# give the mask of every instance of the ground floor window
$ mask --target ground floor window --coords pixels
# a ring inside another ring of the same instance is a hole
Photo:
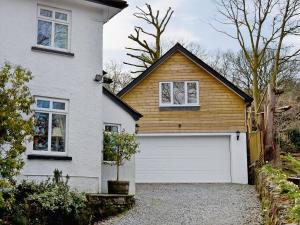
[[[122,127],[118,124],[104,124],[104,130],[107,132],[115,132],[119,133],[121,128]],[[103,156],[103,161],[113,161],[115,160],[111,159],[104,151]]]
[[[45,98],[36,98],[35,101],[35,116],[34,114],[35,122],[34,133],[33,150],[40,152],[66,152],[67,123],[68,111],[68,101]]]

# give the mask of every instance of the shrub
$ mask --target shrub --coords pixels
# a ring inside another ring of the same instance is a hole
[[[288,135],[289,139],[294,146],[299,150],[300,150],[300,133],[299,129],[291,129],[289,130],[288,131]]]
[[[300,161],[296,159],[292,156],[289,154],[281,157],[282,159],[283,165],[283,169],[286,173],[291,175],[300,176]]]
[[[121,133],[113,132],[108,132],[104,131],[104,148],[103,153],[108,156],[108,158],[115,162],[115,163],[117,167],[117,173],[116,180],[119,181],[119,170],[120,166],[124,163],[125,160],[130,160],[132,156],[138,152],[138,149],[139,145],[136,141],[136,135],[127,133],[126,133],[124,129]]]
[[[78,214],[87,207],[86,204],[87,201],[84,194],[71,191],[68,185],[68,175],[63,181],[61,171],[55,170],[54,172],[54,176],[52,180],[49,179],[36,185],[32,183],[27,184],[21,189],[26,192],[22,194],[28,195],[26,201],[29,206],[29,214],[30,220],[32,224],[54,224],[78,224],[77,217]],[[55,218],[55,221],[52,219]]]
[[[68,185],[68,175],[64,180],[62,177],[62,171],[55,170],[53,178],[39,183],[31,181],[24,181],[15,188],[13,192],[14,196],[14,202],[11,209],[6,211],[0,218],[5,217],[6,224],[21,225],[73,225],[86,225],[90,224],[92,214],[88,207],[86,198],[84,193],[73,192]]]
[[[26,149],[24,145],[26,141],[31,139],[33,132],[33,118],[31,115],[31,106],[33,103],[33,99],[27,86],[28,82],[32,79],[31,73],[28,71],[20,67],[13,68],[7,64],[0,70],[0,145],[0,177],[7,179],[11,182],[13,182],[13,177],[17,175],[22,168],[24,163],[20,155],[25,152]]]
[[[275,185],[276,185],[272,190],[272,192],[275,192],[283,196],[285,196],[289,199],[291,206],[288,210],[288,217],[289,217],[291,221],[289,222],[299,222],[300,220],[300,191],[297,185],[287,180],[288,176],[280,169],[276,169],[271,166],[272,165],[266,164],[268,165],[263,166],[260,171],[261,174],[265,174],[268,180]]]

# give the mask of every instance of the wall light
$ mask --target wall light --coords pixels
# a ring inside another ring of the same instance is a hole
[[[140,126],[141,125],[136,124],[135,127],[135,133],[138,134]]]
[[[236,131],[236,137],[238,141],[240,137],[240,131]]]

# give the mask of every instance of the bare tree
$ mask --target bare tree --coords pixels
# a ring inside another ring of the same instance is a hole
[[[112,79],[114,81],[110,84],[105,84],[105,87],[109,89],[112,92],[116,94],[128,84],[132,81],[133,78],[131,76],[129,72],[125,71],[122,63],[119,63],[115,61],[109,61],[105,66],[105,70],[107,73],[107,77]]]
[[[174,45],[178,43],[180,44],[191,52],[195,55],[201,59],[205,61],[209,60],[210,56],[209,52],[198,43],[184,39],[174,39],[176,40],[168,39],[164,39],[162,42],[161,47],[162,45],[162,54],[166,53],[169,49],[171,49]]]
[[[219,52],[211,57],[212,59],[210,65],[224,76],[242,89],[250,95],[253,96],[253,79],[251,67],[243,52],[243,51],[236,52],[229,51],[225,52]],[[300,72],[300,61],[296,58],[282,63],[280,66],[277,77],[277,86],[284,90],[290,84],[289,82],[294,80],[294,79]],[[274,50],[270,49],[266,53],[263,62],[262,66],[258,69],[258,87],[259,93],[262,93],[266,88],[271,78],[273,66]]]
[[[252,92],[253,93],[255,113],[259,111],[260,96],[259,85],[259,73],[264,65],[269,49],[273,49],[274,53],[272,60],[271,79],[271,83],[274,88],[276,87],[280,70],[280,66],[284,63],[291,60],[300,54],[300,49],[288,44],[288,38],[292,36],[296,36],[300,34],[300,24],[299,20],[300,8],[300,0],[253,0],[249,1],[245,0],[220,0],[218,6],[219,13],[223,16],[222,20],[217,21],[223,25],[230,25],[234,27],[234,32],[230,33],[223,30],[216,29],[236,40],[239,44],[251,69],[251,74],[253,82]]]
[[[133,14],[135,17],[144,21],[149,25],[154,28],[153,32],[146,31],[143,27],[139,26],[135,26],[134,31],[135,33],[130,35],[127,37],[136,43],[138,47],[127,47],[126,49],[134,53],[128,53],[126,54],[137,61],[137,63],[133,63],[123,62],[126,64],[138,68],[136,71],[132,71],[132,73],[138,73],[142,72],[158,60],[161,56],[161,39],[162,35],[165,31],[168,24],[172,16],[174,11],[169,7],[167,11],[161,19],[160,15],[160,11],[158,10],[154,12],[149,4],[146,4],[146,10],[145,10],[137,6],[138,12]],[[155,40],[153,41],[148,41],[149,37]]]

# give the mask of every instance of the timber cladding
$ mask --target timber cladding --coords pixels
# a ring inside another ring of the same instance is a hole
[[[237,131],[246,132],[246,125],[245,118],[246,104],[244,100],[234,92],[219,81],[180,52],[176,52],[164,62],[148,76],[129,91],[122,96],[122,99],[132,107],[143,115],[138,124],[140,133],[156,133],[185,132],[189,133],[198,132],[235,132]],[[164,81],[199,81],[199,97],[200,105],[197,109],[177,110],[161,110],[159,107],[159,82]]]

